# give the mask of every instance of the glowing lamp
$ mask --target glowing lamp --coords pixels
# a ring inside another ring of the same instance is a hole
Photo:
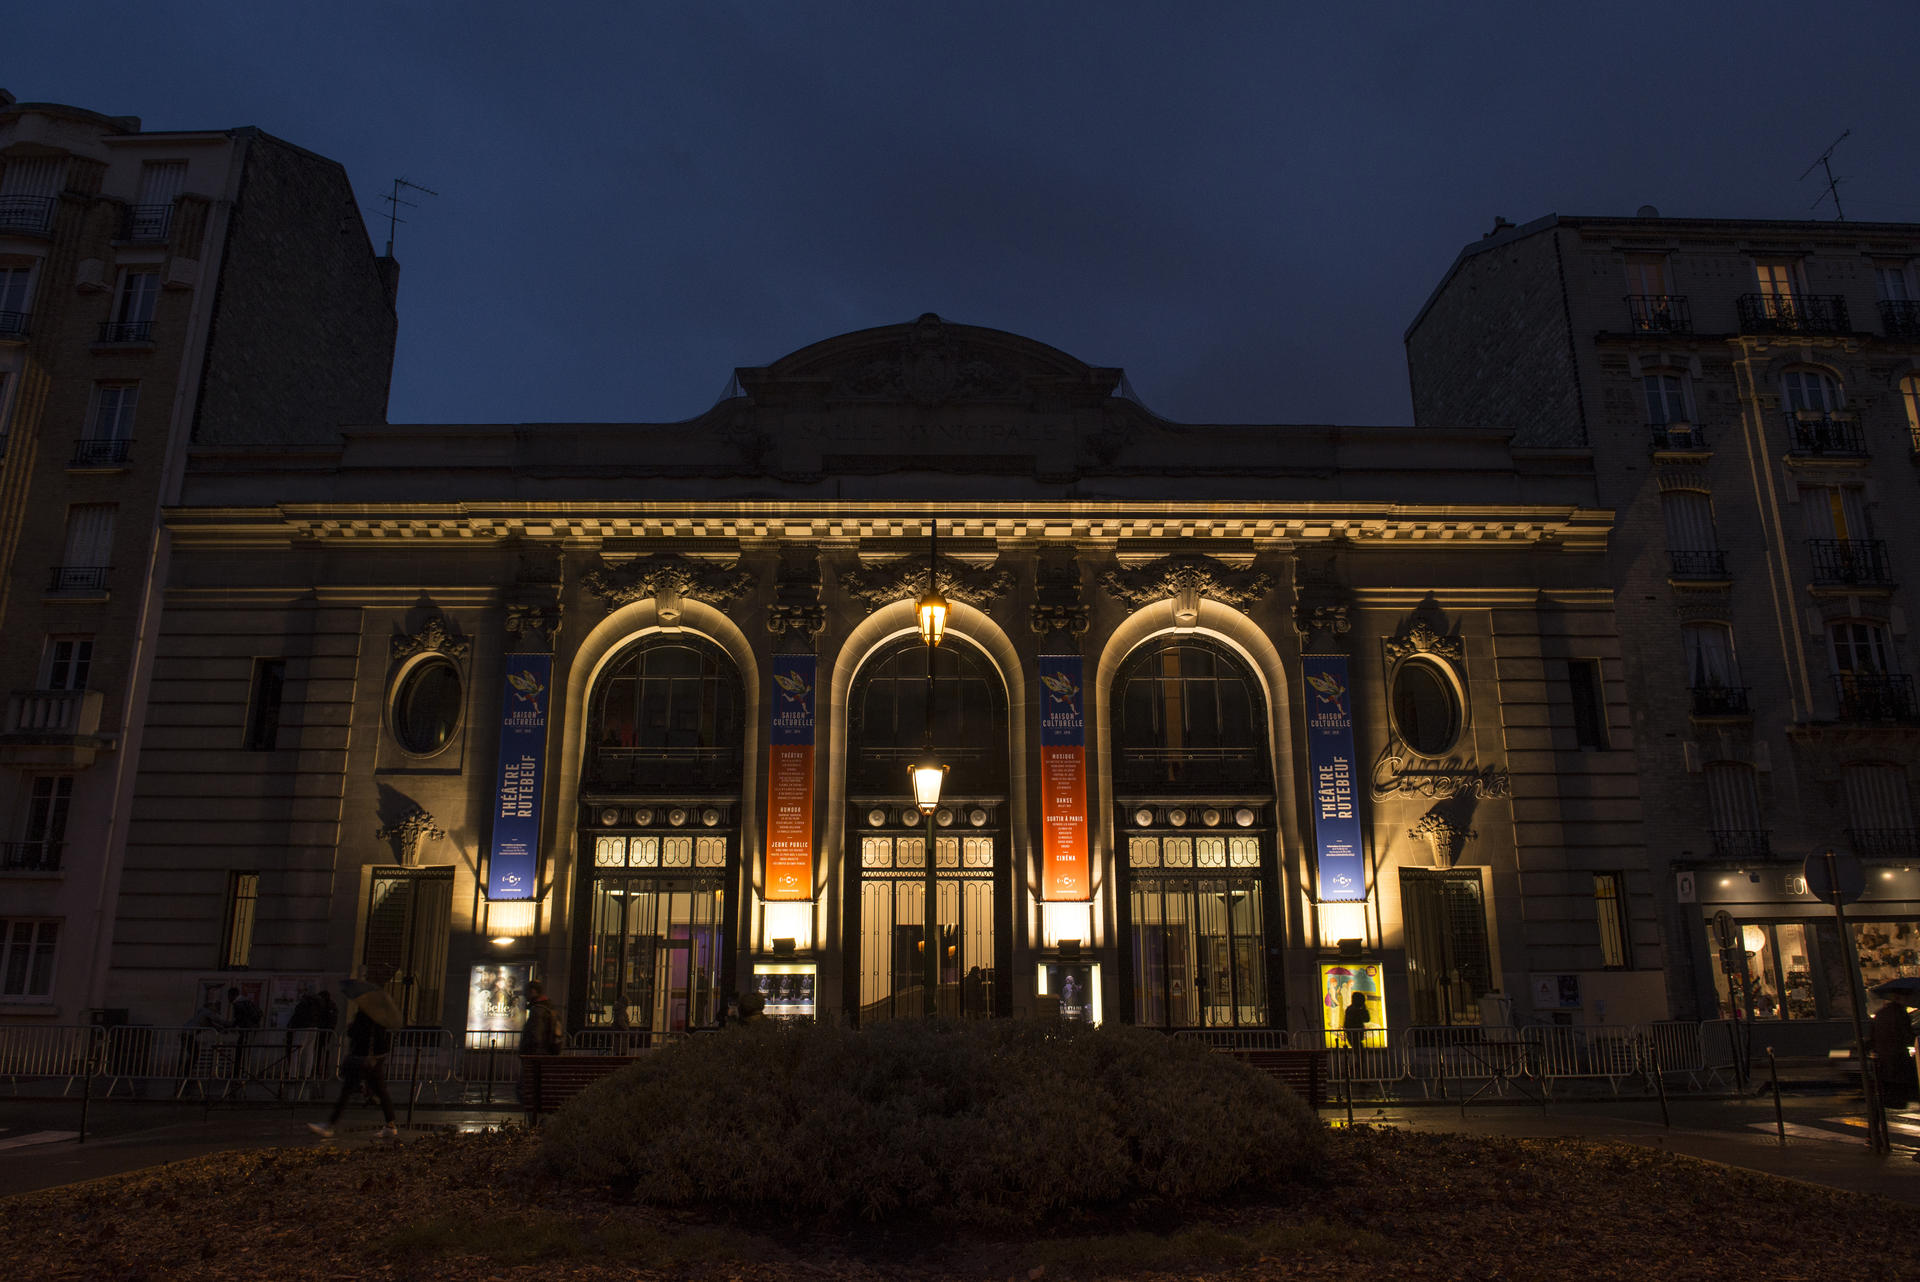
[[[947,766],[929,761],[910,767],[915,803],[923,814],[931,815],[938,806]]]
[[[1760,953],[1766,948],[1768,940],[1766,930],[1761,926],[1749,924],[1742,927],[1742,940],[1745,950],[1752,953]]]
[[[492,938],[490,942],[496,946],[503,947],[510,946],[517,942],[516,937],[511,935],[497,935]]]
[[[931,647],[937,647],[942,640],[949,606],[947,600],[930,586],[926,594],[917,602],[917,613],[919,633],[924,643]]]

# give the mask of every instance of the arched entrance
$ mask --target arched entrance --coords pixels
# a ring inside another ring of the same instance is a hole
[[[860,1021],[919,1016],[924,1005],[926,822],[912,801],[907,768],[922,751],[926,731],[927,651],[910,636],[883,648],[856,672],[848,705],[846,776],[847,816],[846,939],[859,964],[847,967],[846,1004]],[[1010,1013],[1011,897],[1009,886],[1007,694],[999,673],[981,650],[953,632],[935,653],[934,753],[950,768],[935,821],[936,918],[941,964],[936,1008],[947,1017],[981,1017]]]
[[[711,640],[686,631],[649,635],[613,657],[602,669],[589,698],[580,782],[577,920],[589,924],[575,949],[585,1026],[674,1033],[713,1024],[734,981],[731,941],[737,934],[738,903],[728,889],[738,884],[745,701],[742,679],[730,656]]]
[[[1150,639],[1123,659],[1111,689],[1111,763],[1122,878],[1122,999],[1135,1023],[1169,1028],[1267,1026],[1272,1020],[1270,993],[1277,991],[1277,964],[1268,950],[1269,912],[1279,919],[1273,776],[1268,755],[1267,715],[1259,681],[1238,654],[1216,641],[1193,633]]]

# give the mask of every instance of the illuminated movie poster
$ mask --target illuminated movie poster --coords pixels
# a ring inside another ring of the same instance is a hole
[[[506,658],[497,786],[486,894],[489,900],[523,900],[535,897],[538,867],[541,790],[551,692],[551,654],[508,654]]]
[[[1047,962],[1047,990],[1057,998],[1059,1017],[1066,1022],[1093,1024],[1093,969],[1091,963]]]
[[[1318,889],[1320,901],[1357,901],[1366,898],[1362,830],[1358,804],[1351,694],[1345,656],[1307,655],[1301,658],[1307,698],[1306,729],[1311,778],[1313,827],[1317,851]]]
[[[810,900],[813,895],[812,837],[817,659],[813,654],[775,654],[770,661],[773,692],[770,729],[767,837],[764,895],[767,900]]]
[[[477,964],[471,967],[469,981],[467,1030],[474,1032],[518,1032],[524,1025],[527,1012],[527,986],[532,977],[532,962]]]
[[[1339,1046],[1350,1044],[1344,1036],[1346,1015],[1355,993],[1365,996],[1368,1020],[1362,1045],[1385,1045],[1384,1036],[1387,1029],[1384,996],[1384,983],[1379,963],[1356,962],[1322,963],[1320,969],[1324,1028],[1329,1032],[1329,1044]]]
[[[1087,835],[1083,661],[1079,655],[1039,655],[1038,672],[1042,692],[1040,700],[1040,757],[1043,816],[1043,899],[1050,901],[1085,901],[1091,897]]]

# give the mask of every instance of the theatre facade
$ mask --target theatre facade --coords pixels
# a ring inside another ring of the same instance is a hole
[[[171,549],[126,848],[114,872],[109,1001],[148,1023],[184,1019],[207,986],[243,982],[270,1008],[349,972],[387,985],[415,1024],[460,1030],[515,1026],[525,981],[541,978],[575,1030],[676,1032],[714,1024],[732,994],[760,992],[772,1013],[865,1023],[923,1012],[931,887],[939,1010],[965,1017],[1064,1016],[1174,1028],[1335,1029],[1356,990],[1375,1028],[1476,1023],[1503,998],[1540,1018],[1619,1024],[1668,1014],[1606,551],[1611,527],[1584,450],[1515,448],[1504,431],[1170,423],[1123,393],[1122,377],[1033,340],[927,318],[830,339],[753,369],[709,412],[685,423],[371,426],[300,445],[198,447],[166,523]],[[931,664],[915,616],[930,579],[951,607]],[[915,805],[908,768],[929,754],[947,770],[931,819]]]

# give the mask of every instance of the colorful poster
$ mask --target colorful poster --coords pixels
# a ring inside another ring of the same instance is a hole
[[[765,1002],[761,1014],[771,1019],[810,1020],[815,1016],[816,996],[816,967],[814,963],[756,963],[754,967],[754,989]]]
[[[1091,898],[1087,830],[1083,661],[1079,655],[1040,655],[1038,661],[1040,692],[1040,761],[1042,790],[1043,858],[1042,898],[1048,901],[1084,901]]]
[[[526,988],[532,977],[532,964],[525,962],[477,964],[470,968],[469,991],[469,1011],[466,1028],[467,1032],[516,1033],[524,1027],[527,1011]]]
[[[1376,963],[1355,962],[1351,963],[1322,963],[1320,967],[1324,1027],[1329,1047],[1351,1046],[1356,1043],[1348,1036],[1347,1013],[1358,996],[1368,1017],[1358,1044],[1365,1046],[1385,1046],[1386,1022],[1383,979],[1380,966]]]
[[[817,660],[813,654],[777,654],[771,657],[772,693],[767,831],[764,894],[767,900],[810,900],[813,896],[813,799]]]
[[[542,778],[551,690],[552,657],[548,654],[508,654],[506,662],[497,788],[486,896],[492,900],[534,899],[539,868],[539,837]]]
[[[1362,829],[1358,806],[1351,696],[1345,656],[1305,655],[1302,662],[1306,693],[1306,725],[1320,901],[1360,901],[1366,898]]]
[[[1047,962],[1047,991],[1057,999],[1059,1017],[1063,1022],[1094,1024],[1093,1001],[1093,964],[1084,962]]]

